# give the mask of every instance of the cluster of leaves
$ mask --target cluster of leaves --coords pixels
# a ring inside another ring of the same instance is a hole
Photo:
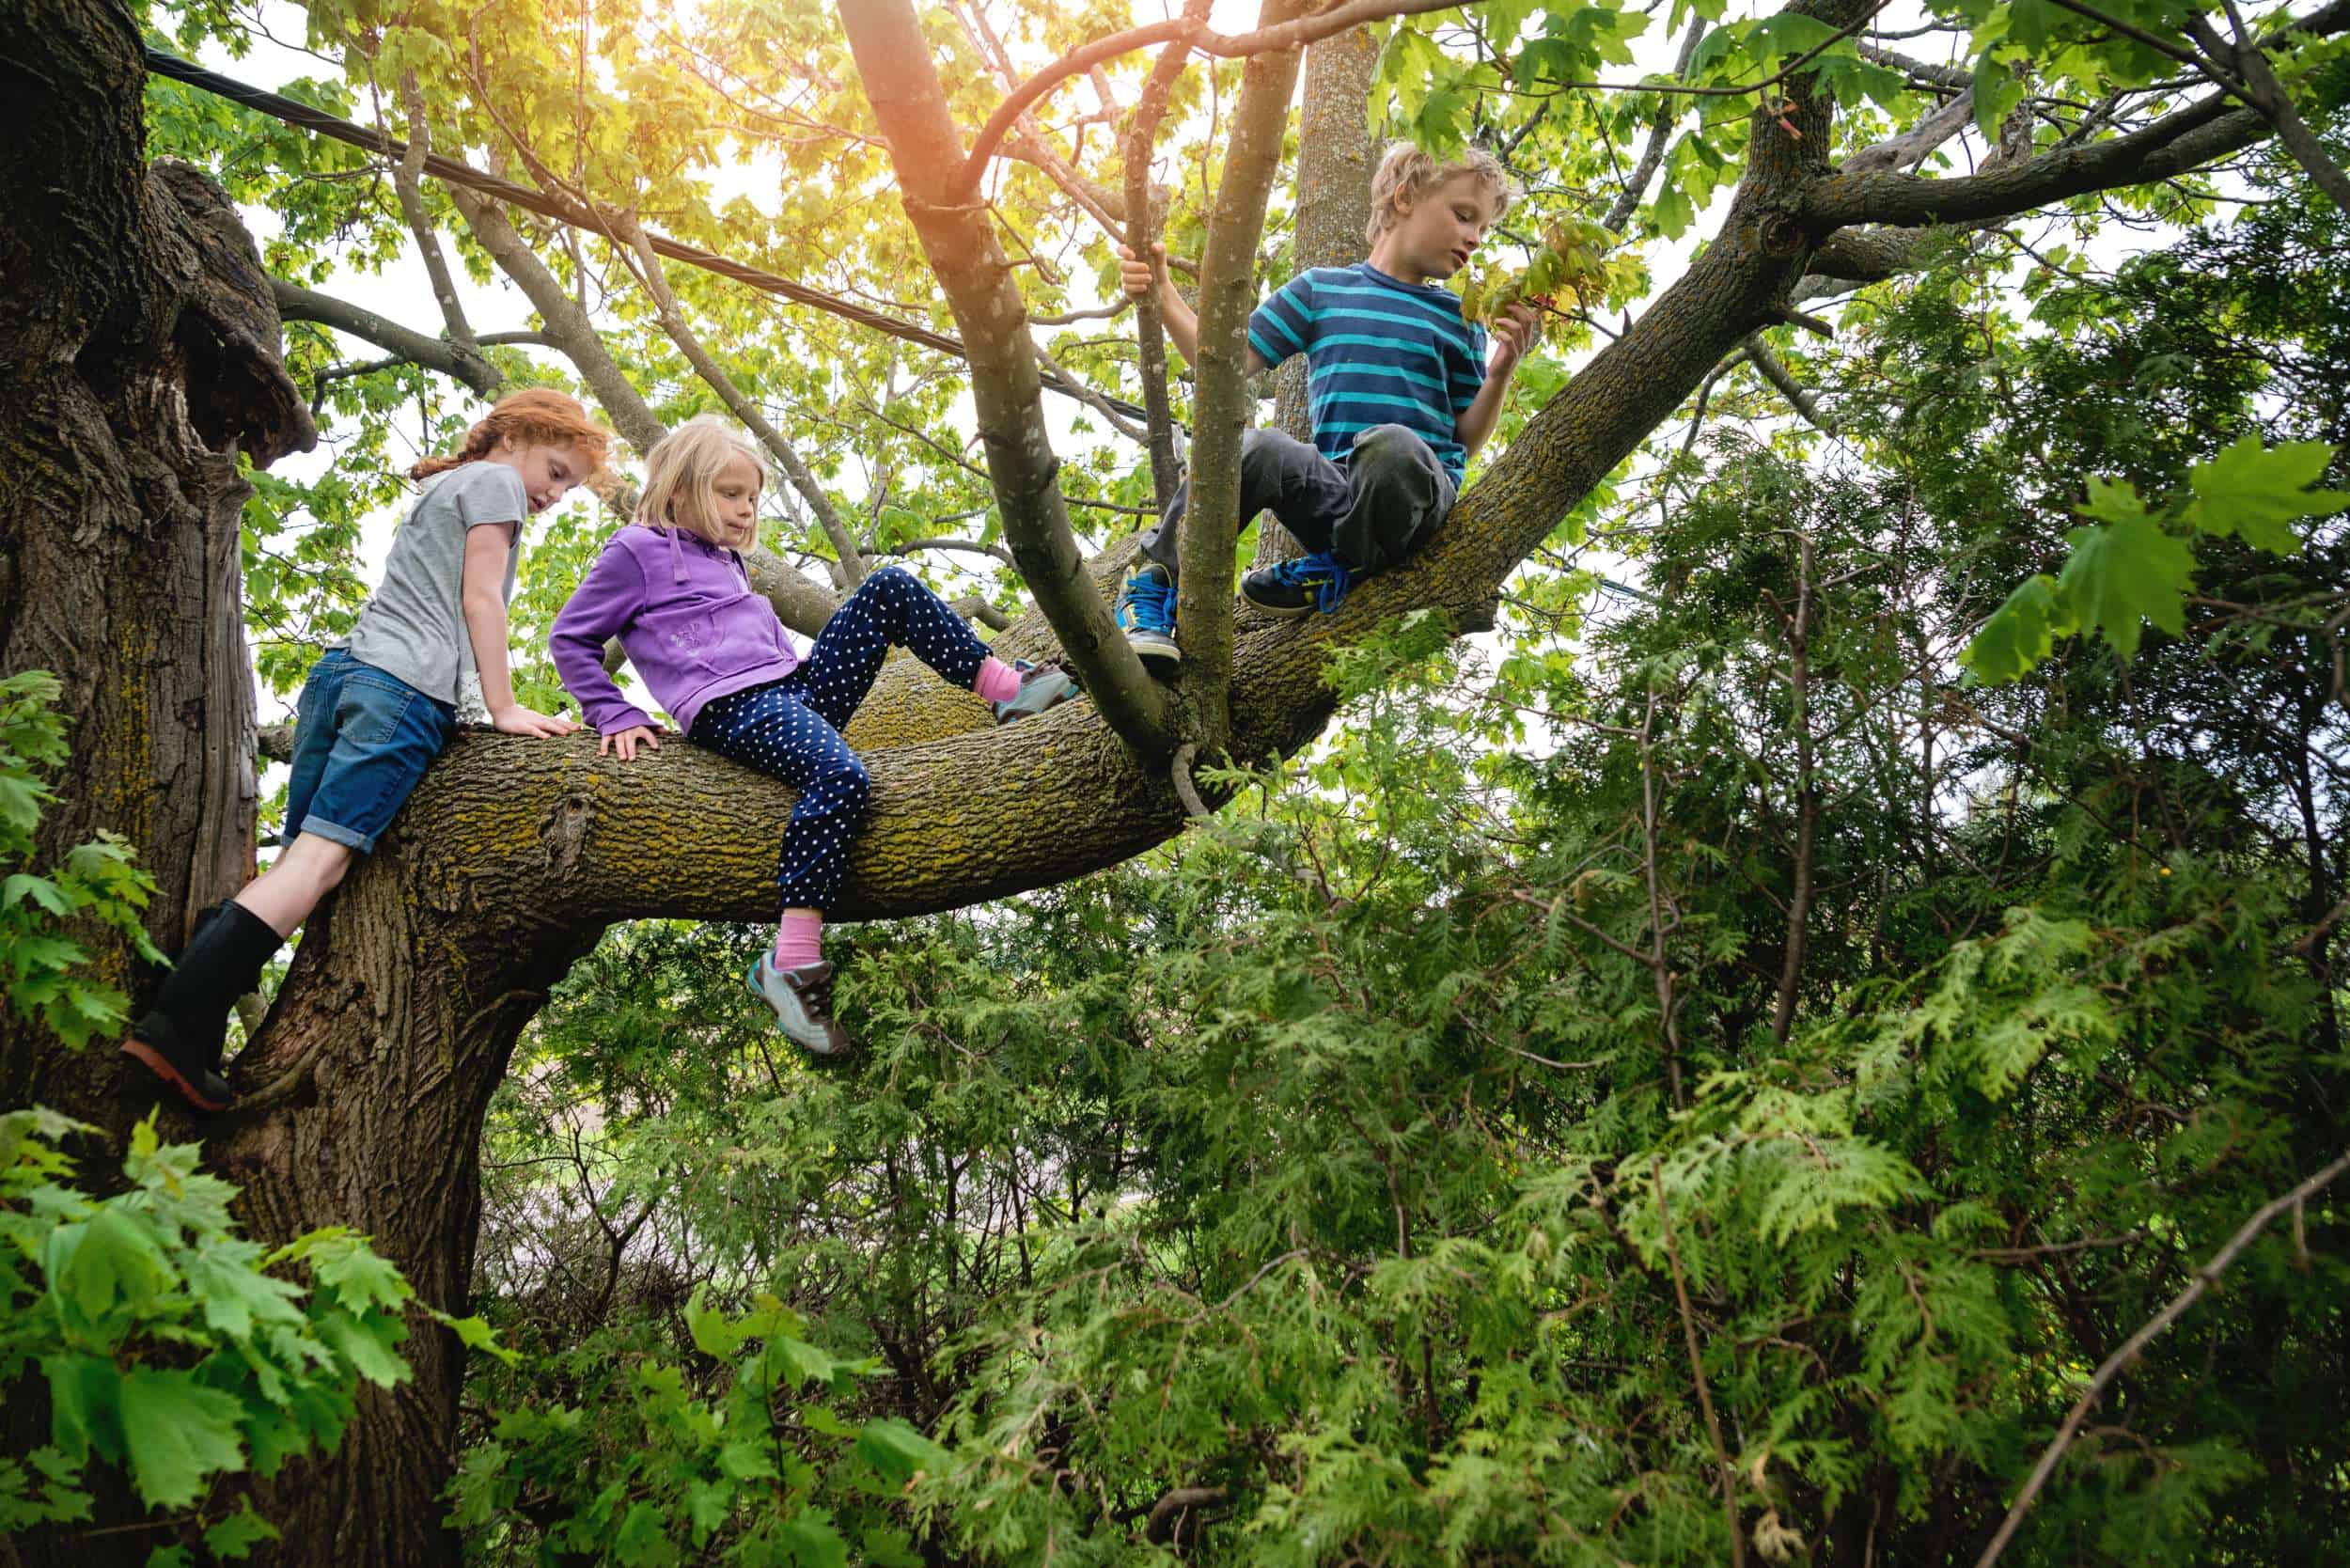
[[[1606,255],[1613,237],[1589,220],[1568,218],[1553,221],[1543,231],[1526,266],[1513,273],[1483,268],[1466,277],[1460,290],[1463,312],[1469,320],[1491,322],[1522,301],[1550,306],[1562,292],[1573,306],[1596,309],[1645,291],[1647,273],[1631,255],[1611,259]]]
[[[1962,657],[1973,674],[1990,682],[2017,680],[2048,655],[2056,638],[2093,630],[2126,659],[2136,651],[2147,622],[2175,635],[2185,630],[2185,608],[2195,573],[2190,537],[2240,538],[2248,544],[2279,556],[2292,556],[2301,545],[2292,524],[2305,517],[2332,515],[2350,506],[2350,492],[2314,488],[2329,466],[2334,451],[2322,442],[2297,442],[2264,450],[2257,435],[2248,434],[2188,473],[2189,494],[2162,509],[2151,509],[2129,481],[2090,478],[2080,513],[2095,523],[2067,534],[2071,553],[2059,574],[2038,573],[2018,587],[1979,632]]]
[[[681,1312],[695,1355],[683,1365],[648,1356],[603,1368],[598,1398],[587,1404],[530,1401],[499,1412],[456,1480],[454,1522],[508,1545],[518,1528],[540,1538],[540,1551],[591,1556],[631,1568],[664,1568],[691,1559],[757,1568],[843,1568],[853,1559],[883,1568],[918,1568],[910,1536],[886,1508],[921,1474],[944,1469],[948,1454],[899,1418],[853,1424],[816,1396],[850,1394],[870,1365],[839,1359],[804,1340],[804,1320],[770,1295],[736,1315],[705,1307],[698,1291]]]
[[[73,921],[89,920],[112,929],[152,963],[164,961],[145,933],[141,914],[153,889],[152,878],[136,865],[128,842],[110,831],[68,851],[63,862],[44,875],[28,866],[44,805],[56,797],[46,781],[67,763],[66,719],[53,710],[62,690],[55,678],[42,670],[0,676],[0,943],[8,1006],[22,1017],[38,1020],[67,1045],[79,1048],[96,1035],[120,1027],[128,1001],[121,991],[85,973],[89,952],[67,933]]]
[[[312,1231],[274,1251],[240,1235],[228,1207],[236,1189],[198,1168],[196,1145],[163,1145],[150,1118],[134,1127],[122,1168],[123,1190],[97,1198],[71,1184],[72,1163],[59,1145],[97,1130],[38,1107],[0,1114],[0,1384],[15,1399],[47,1398],[52,1440],[19,1462],[0,1458],[0,1531],[88,1518],[98,1466],[117,1471],[167,1538],[148,1559],[150,1568],[185,1568],[197,1545],[211,1560],[238,1560],[278,1532],[225,1479],[248,1474],[264,1482],[305,1454],[333,1451],[352,1419],[360,1382],[389,1388],[411,1375],[399,1347],[415,1295],[407,1281],[360,1238],[337,1228]],[[442,1320],[471,1344],[494,1349],[478,1320]]]

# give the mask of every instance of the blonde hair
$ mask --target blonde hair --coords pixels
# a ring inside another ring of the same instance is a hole
[[[738,458],[747,459],[758,471],[762,489],[770,476],[760,449],[716,415],[704,415],[686,421],[655,445],[647,457],[647,478],[637,502],[635,522],[651,527],[679,526],[720,547],[741,548],[750,541],[722,537],[713,498],[717,477]]]
[[[408,477],[415,481],[467,463],[485,460],[508,436],[518,442],[575,448],[586,465],[580,480],[600,493],[608,455],[610,433],[575,399],[547,388],[525,388],[500,399],[481,420],[472,426],[459,453],[429,456],[409,468]]]
[[[1382,234],[1401,221],[1395,206],[1399,196],[1406,197],[1415,205],[1451,178],[1465,174],[1473,176],[1494,201],[1493,220],[1498,221],[1521,193],[1517,183],[1498,159],[1481,149],[1467,147],[1458,158],[1442,163],[1409,141],[1399,141],[1388,146],[1374,174],[1371,193],[1371,211],[1365,233],[1366,245],[1375,247]]]

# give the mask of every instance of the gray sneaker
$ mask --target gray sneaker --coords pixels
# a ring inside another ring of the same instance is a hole
[[[854,1042],[831,1016],[831,989],[835,972],[832,964],[824,962],[786,970],[776,968],[772,951],[760,955],[745,977],[750,990],[772,1007],[784,1034],[813,1055],[829,1058],[851,1050]]]
[[[1055,659],[1037,665],[1022,659],[1013,666],[1023,676],[1020,690],[1012,698],[990,703],[998,727],[1050,709],[1081,694],[1081,689],[1074,676]]]

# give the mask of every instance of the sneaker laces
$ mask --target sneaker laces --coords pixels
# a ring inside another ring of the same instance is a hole
[[[1137,572],[1129,575],[1123,584],[1120,597],[1121,603],[1134,608],[1136,624],[1145,630],[1165,632],[1170,629],[1173,621],[1175,588],[1163,575]]]
[[[828,1019],[832,1014],[832,995],[835,974],[827,974],[819,980],[791,987],[812,1018]]]
[[[1274,568],[1274,577],[1282,584],[1308,592],[1316,609],[1323,614],[1331,614],[1340,607],[1351,588],[1356,572],[1332,556],[1325,553],[1282,561]]]

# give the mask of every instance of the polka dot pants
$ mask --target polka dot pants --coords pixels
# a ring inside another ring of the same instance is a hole
[[[834,902],[845,871],[847,851],[871,791],[868,770],[838,734],[869,691],[892,645],[903,646],[952,685],[969,689],[986,655],[985,645],[952,610],[902,568],[885,567],[872,573],[829,619],[800,666],[782,680],[713,698],[700,710],[688,739],[776,777],[800,792],[783,838],[777,875],[782,906],[825,909]]]

